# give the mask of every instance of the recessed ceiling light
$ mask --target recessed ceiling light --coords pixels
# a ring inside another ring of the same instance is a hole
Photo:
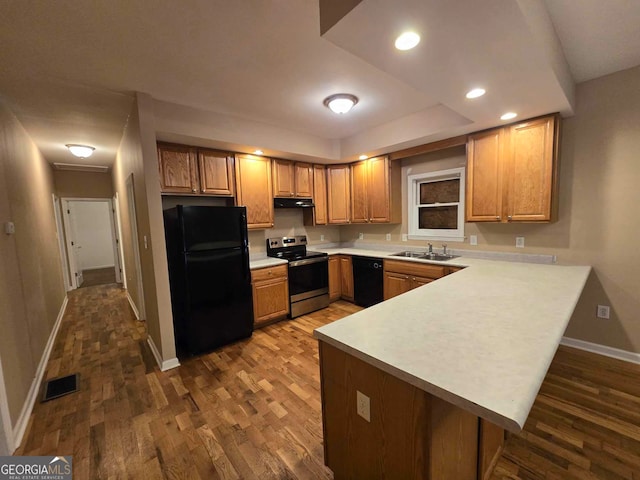
[[[359,156],[359,159],[362,160],[366,160],[368,157],[369,156],[363,154]]]
[[[499,117],[503,120],[509,120],[514,118],[517,117],[517,113],[512,112],[508,112]]]
[[[414,32],[409,31],[403,33],[399,36],[397,38],[395,42],[395,47],[399,50],[409,50],[417,46],[420,41],[420,36]]]
[[[67,144],[66,146],[73,155],[80,158],[86,158],[90,157],[93,153],[95,149],[94,147],[82,145],[74,144]]]
[[[482,96],[486,93],[485,89],[481,88],[476,88],[471,90],[466,94],[466,98],[470,99],[474,99]]]
[[[265,153],[262,150],[258,149],[253,152],[256,155],[262,155]]]
[[[326,106],[335,113],[339,114],[343,114],[349,112],[353,106],[358,103],[358,99],[355,95],[342,93],[340,94],[335,94],[328,97],[323,101],[324,105]]]

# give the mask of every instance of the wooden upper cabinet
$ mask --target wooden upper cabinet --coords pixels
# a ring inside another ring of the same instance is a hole
[[[273,171],[273,191],[275,197],[293,197],[295,194],[295,183],[294,166],[292,162],[285,160],[275,159],[272,161]]]
[[[200,184],[200,193],[219,196],[233,196],[235,192],[234,169],[234,158],[232,153],[208,150],[198,148],[198,157]]]
[[[552,202],[555,196],[555,184],[557,180],[556,143],[556,117],[548,117],[529,121],[511,127],[509,135],[509,146],[507,167],[506,200],[505,208],[508,221],[537,222],[551,221],[552,217]]]
[[[161,186],[162,193],[190,194],[225,196],[234,196],[235,191],[234,168],[234,158],[232,153],[181,145],[163,143],[159,142],[157,146]]]
[[[170,193],[193,194],[198,192],[199,184],[198,168],[196,155],[197,149],[189,146],[158,143],[157,147],[161,188],[162,193]]]
[[[327,216],[329,224],[341,224],[350,223],[351,204],[350,183],[350,165],[331,165],[327,167],[327,201],[328,209]]]
[[[382,156],[351,164],[351,186],[352,200],[351,219],[352,223],[380,223],[401,222],[401,173],[399,163],[392,164],[387,156]]]
[[[314,176],[313,167],[311,164],[303,163],[294,163],[295,189],[295,196],[306,198],[313,198]]]
[[[287,160],[275,159],[272,161],[273,169],[273,189],[275,197],[292,197],[313,198],[313,169],[311,164],[303,163],[295,163]]]
[[[369,223],[369,213],[367,193],[368,191],[368,161],[363,161],[351,164],[351,223]]]
[[[468,151],[466,206],[466,220],[470,222],[548,222],[554,220],[557,197],[557,155],[560,119],[558,115],[552,115],[523,122],[469,136]]]
[[[246,206],[247,210],[247,221],[249,229],[269,228],[273,227],[274,218],[273,201],[273,194],[271,176],[271,159],[263,157],[250,155],[238,154],[235,161],[237,190],[236,199],[237,205]]]
[[[316,225],[322,225],[327,224],[327,187],[326,170],[323,165],[313,165],[313,186],[314,216],[313,223]]]
[[[470,135],[468,139],[466,193],[466,220],[470,222],[500,222],[502,218],[502,187],[503,183],[502,174],[503,170],[502,166],[504,155],[505,132],[503,128],[493,130]]]

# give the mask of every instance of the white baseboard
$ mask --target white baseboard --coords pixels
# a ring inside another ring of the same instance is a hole
[[[50,355],[63,317],[68,303],[68,298],[66,294],[47,343],[41,358],[22,410],[13,430],[13,445],[9,445],[13,452],[20,445],[36,400],[40,385],[41,385]]]
[[[4,442],[0,441],[0,456],[7,456],[12,454],[16,448],[14,442],[12,424],[9,410],[3,373],[2,363],[0,358],[0,416],[1,420],[0,425],[0,434],[4,435]]]
[[[147,341],[154,356],[158,365],[162,371],[166,371],[180,366],[179,360],[175,357],[171,359],[163,361],[161,356],[152,338],[148,334]]]
[[[563,345],[613,358],[636,364],[640,364],[640,354],[624,350],[580,340],[567,337],[562,337],[561,344]]]
[[[133,300],[130,295],[128,290],[127,289],[126,294],[127,298],[134,314],[137,320],[141,320],[139,312]]]
[[[115,265],[113,264],[111,265],[102,265],[87,267],[82,269],[83,273],[85,271],[97,270],[100,269],[111,268],[115,268]]]

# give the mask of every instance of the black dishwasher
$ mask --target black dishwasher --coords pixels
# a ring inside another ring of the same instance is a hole
[[[368,307],[374,305],[383,301],[383,261],[379,258],[357,256],[353,256],[352,259],[354,283],[354,300],[355,304],[363,307]]]

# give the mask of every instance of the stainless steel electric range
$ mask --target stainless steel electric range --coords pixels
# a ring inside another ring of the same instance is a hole
[[[266,240],[268,256],[288,260],[288,278],[290,301],[290,313],[292,318],[329,306],[328,271],[328,254],[319,252],[307,251],[307,236],[295,236],[287,237],[270,238]]]

